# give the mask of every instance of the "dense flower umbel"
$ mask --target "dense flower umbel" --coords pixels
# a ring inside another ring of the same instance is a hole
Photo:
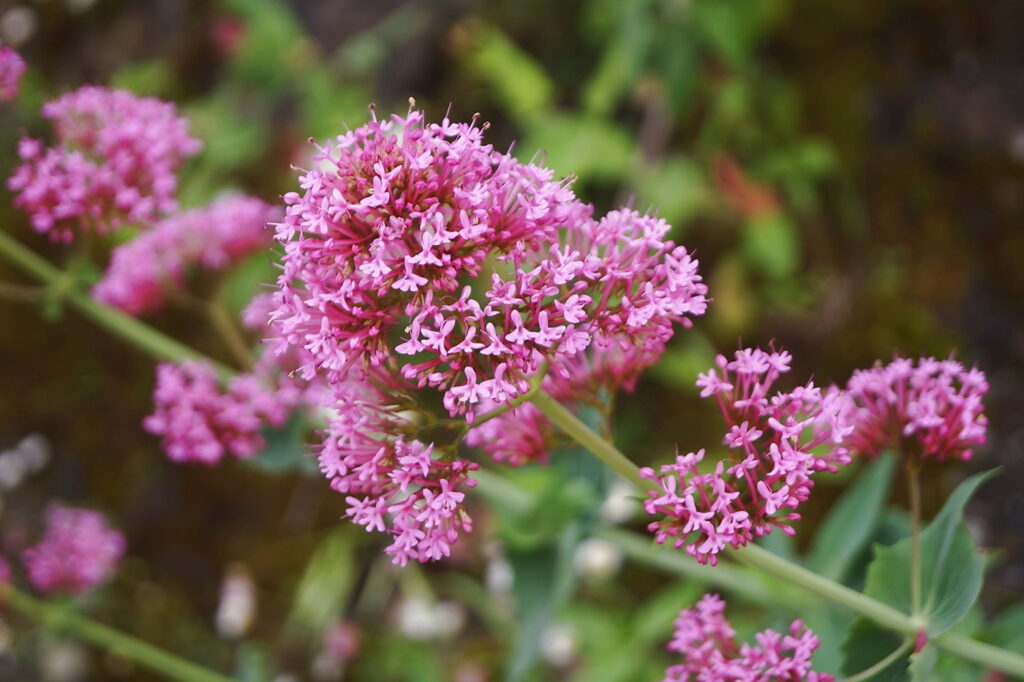
[[[334,490],[345,495],[348,506],[346,516],[367,530],[389,533],[393,539],[386,552],[395,564],[404,565],[410,560],[429,561],[448,556],[460,532],[471,532],[473,522],[465,510],[463,488],[475,486],[469,474],[478,468],[477,464],[446,455],[441,449],[415,439],[416,420],[392,397],[402,391],[393,383],[397,378],[374,368],[357,380],[353,379],[335,386],[335,418],[331,419],[320,450],[319,465]]]
[[[675,463],[661,467],[659,475],[649,468],[641,469],[641,475],[655,484],[644,503],[647,513],[665,517],[648,525],[660,544],[672,538],[676,547],[683,547],[701,563],[717,564],[717,554],[727,546],[740,547],[778,527],[788,534],[796,532],[788,524],[801,518],[794,510],[809,497],[816,471],[836,471],[838,465],[849,463],[847,452],[840,444],[853,428],[846,424],[842,396],[835,392],[824,393],[811,383],[788,392],[768,393],[779,375],[788,371],[791,356],[785,352],[745,349],[737,352],[732,362],[719,355],[716,361],[721,375],[714,368],[698,377],[702,397],[715,396],[728,428],[723,442],[736,456],[717,463],[708,474],[697,471],[705,450],[677,455]],[[817,455],[812,450],[827,443],[827,450]]]
[[[985,375],[978,369],[966,370],[961,364],[951,359],[942,361],[927,357],[917,360],[898,358],[887,365],[856,371],[849,381],[846,390],[850,413],[849,418],[855,427],[846,442],[851,451],[875,456],[885,448],[893,448],[912,458],[949,458],[970,459],[974,447],[985,443],[987,421],[982,400],[988,389]]]
[[[222,389],[213,368],[208,363],[189,361],[180,364],[164,363],[157,367],[157,384],[154,392],[155,412],[144,420],[143,425],[148,432],[162,436],[162,447],[170,459],[179,462],[217,463],[228,453],[244,459],[257,454],[265,444],[261,431],[268,426],[282,426],[299,395],[294,390],[274,391],[266,388],[263,382],[251,374],[240,375],[230,380],[226,390]]]
[[[630,361],[601,370],[616,387],[634,381],[640,370],[655,361],[672,333],[672,324],[704,312],[706,289],[686,249],[665,240],[666,222],[630,211],[618,211],[597,222],[564,182],[555,182],[549,169],[521,163],[481,142],[484,128],[475,122],[425,125],[421,112],[411,111],[406,116],[371,122],[319,150],[315,167],[299,180],[304,192],[286,195],[287,213],[276,234],[285,252],[272,323],[278,335],[277,352],[301,352],[303,377],[322,377],[334,390],[332,418],[320,456],[321,466],[335,488],[346,494],[352,519],[372,530],[385,530],[395,537],[389,550],[397,563],[443,557],[460,531],[470,530],[459,487],[473,484],[467,475],[476,465],[457,459],[420,439],[415,426],[397,415],[413,406],[406,396],[419,389],[438,389],[448,414],[472,420],[489,408],[507,403],[530,389],[528,379],[547,365],[550,386],[569,386],[581,359],[601,350]],[[495,458],[527,460],[547,445],[537,441],[528,452],[494,451]],[[524,424],[524,440],[543,425]],[[482,443],[483,430],[468,440]]]
[[[30,581],[35,588],[45,593],[61,592],[77,594],[90,590],[106,580],[124,554],[126,547],[125,539],[121,533],[108,527],[102,515],[94,511],[65,507],[55,507],[47,516],[45,535],[39,543],[23,552],[22,557]]]
[[[667,668],[664,682],[830,682],[834,679],[831,675],[815,672],[810,669],[812,653],[819,647],[819,639],[798,620],[793,622],[787,634],[781,634],[769,629],[755,635],[756,645],[738,645],[735,640],[735,632],[724,616],[725,602],[716,595],[708,593],[691,609],[682,610],[676,620],[674,636],[667,648],[682,655],[685,662]]]
[[[14,204],[29,213],[34,229],[66,242],[73,240],[73,227],[103,232],[114,229],[126,222],[145,226],[158,217],[175,209],[176,171],[184,159],[200,150],[200,143],[188,135],[188,122],[178,116],[174,105],[152,98],[139,98],[126,91],[87,86],[47,103],[42,114],[54,122],[57,145],[46,149],[39,140],[24,137],[19,144],[19,155],[23,163],[9,180],[9,187],[17,193]]]
[[[0,102],[9,102],[17,97],[20,80],[27,67],[20,55],[12,47],[0,45]]]
[[[92,293],[96,299],[135,314],[155,310],[161,306],[168,291],[183,288],[187,269],[194,264],[209,270],[224,268],[256,250],[268,247],[272,240],[271,232],[264,226],[280,217],[278,209],[256,198],[244,196],[225,196],[204,207],[180,213],[163,220],[131,241],[115,249],[103,279],[95,286]]]
[[[318,168],[301,178],[305,194],[287,194],[288,213],[277,233],[285,248],[279,309],[273,315],[283,343],[308,350],[307,375],[323,370],[333,384],[351,367],[381,366],[393,359],[406,359],[401,376],[419,386],[441,389],[449,413],[471,417],[482,399],[502,404],[527,390],[526,377],[535,373],[546,358],[557,371],[560,358],[573,358],[593,342],[626,330],[654,351],[671,335],[671,323],[704,312],[706,290],[687,252],[662,238],[668,226],[662,221],[621,210],[597,223],[564,183],[553,182],[550,170],[521,163],[481,143],[482,128],[473,123],[423,125],[420,112],[410,112],[407,117],[369,123],[321,151]],[[404,330],[402,341],[392,348],[391,339]]]

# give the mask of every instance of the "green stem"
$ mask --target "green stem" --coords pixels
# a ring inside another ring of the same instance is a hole
[[[683,552],[673,551],[654,544],[649,537],[633,532],[611,527],[602,527],[594,530],[593,535],[614,544],[633,560],[667,572],[683,576],[689,580],[727,590],[752,603],[774,609],[783,608],[793,612],[807,603],[804,593],[787,585],[767,585],[760,576],[741,566],[734,566],[723,563],[713,567],[700,564]]]
[[[850,609],[882,626],[908,636],[915,636],[924,624],[919,618],[909,616],[881,602],[822,576],[753,544],[749,544],[740,550],[730,550],[730,554],[736,559],[795,585],[822,598]],[[533,399],[534,404],[569,436],[643,490],[647,490],[647,482],[639,476],[636,466],[624,455],[542,390]],[[984,644],[947,631],[931,640],[935,645],[986,666],[1024,677],[1024,656],[1010,651]]]
[[[4,232],[0,230],[0,255],[37,280],[49,286],[58,286],[66,290],[61,292],[64,298],[82,313],[107,330],[159,359],[177,361],[188,359],[209,359],[202,354],[138,320],[111,307],[95,301],[86,294],[69,286],[66,273],[55,267]],[[223,365],[210,361],[220,374],[228,376],[234,372]]]
[[[908,461],[907,470],[912,525],[911,538],[911,546],[910,579],[912,614],[917,615],[921,613],[922,600],[921,593],[921,498],[919,472],[917,465]]]
[[[631,482],[642,491],[647,491],[650,486],[640,475],[634,463],[604,438],[578,419],[575,415],[559,402],[541,389],[530,400],[547,418],[578,443],[596,456],[617,473]]]
[[[840,682],[860,682],[871,679],[875,675],[882,671],[894,662],[908,651],[912,645],[914,640],[908,638],[901,646],[885,657],[870,667],[850,677],[844,679]]]
[[[0,592],[0,602],[47,627],[96,644],[122,657],[133,661],[167,677],[185,682],[232,682],[230,678],[202,667],[138,639],[69,611],[63,607],[37,599],[11,586],[6,586]]]

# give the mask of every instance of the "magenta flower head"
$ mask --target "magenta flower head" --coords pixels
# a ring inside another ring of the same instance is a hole
[[[73,228],[104,233],[127,223],[146,226],[156,218],[175,209],[176,173],[183,160],[199,151],[200,143],[188,135],[188,121],[179,117],[174,105],[152,98],[139,98],[126,91],[86,86],[43,105],[43,116],[53,121],[57,145],[47,148],[38,140],[22,138],[18,150],[22,163],[7,183],[16,194],[14,204],[28,213],[34,229],[67,243],[73,240]]]
[[[223,390],[214,369],[207,363],[191,361],[179,364],[163,363],[157,367],[157,383],[154,392],[155,412],[144,420],[143,426],[150,433],[162,436],[162,447],[170,459],[177,462],[199,462],[210,465],[218,463],[227,453],[242,458],[252,457],[266,445],[261,431],[268,426],[282,426],[298,395],[288,390],[270,390],[262,380],[251,374],[240,375],[230,380]]]
[[[856,426],[846,441],[850,451],[874,456],[886,448],[892,448],[915,460],[956,458],[966,460],[972,456],[973,448],[985,442],[987,421],[982,400],[989,388],[984,373],[974,368],[968,370],[952,359],[941,361],[931,358],[922,358],[916,361],[897,358],[887,365],[877,365],[872,369],[855,371],[845,390],[850,412],[848,419]]]
[[[14,100],[18,93],[20,80],[27,68],[23,59],[13,48],[0,44],[0,102],[8,102]]]
[[[126,551],[125,536],[107,525],[102,515],[95,511],[65,507],[55,507],[48,513],[44,537],[38,544],[24,551],[22,557],[30,581],[35,588],[44,593],[58,593],[80,594],[96,587],[108,578]]]
[[[156,310],[162,305],[167,294],[184,288],[187,270],[194,266],[208,270],[225,268],[252,252],[269,247],[273,237],[265,225],[281,216],[278,209],[256,198],[244,196],[225,196],[204,207],[176,214],[161,221],[129,242],[115,248],[103,279],[93,288],[92,294],[98,300],[133,314]]]
[[[457,457],[453,447],[440,447],[400,414],[422,414],[421,399],[433,389],[447,413],[472,423],[479,414],[523,395],[542,368],[547,368],[547,387],[568,401],[578,368],[601,355],[628,360],[617,367],[607,362],[594,374],[615,389],[628,384],[661,353],[677,322],[686,326],[706,309],[706,289],[688,252],[665,238],[669,226],[663,221],[631,211],[615,211],[601,220],[546,168],[522,163],[482,142],[483,127],[476,122],[425,124],[422,112],[410,110],[406,116],[377,119],[319,149],[315,167],[300,178],[302,193],[286,194],[287,213],[276,234],[285,252],[272,320],[278,352],[301,353],[301,375],[321,378],[334,389],[333,417],[320,455],[321,467],[336,489],[348,495],[349,517],[371,530],[387,531],[395,540],[389,549],[397,563],[445,557],[457,534],[470,528],[459,486],[470,485],[473,466]],[[530,459],[548,446],[538,440],[523,454],[492,452],[497,459]],[[525,424],[522,439],[534,439],[533,425]]]
[[[683,663],[668,668],[663,682],[735,682],[744,681],[769,682],[832,682],[833,676],[811,671],[811,658],[820,643],[817,637],[798,620],[791,624],[788,634],[781,634],[769,629],[755,635],[756,644],[739,646],[735,640],[735,632],[724,616],[725,602],[717,595],[707,594],[691,609],[682,610],[676,620],[674,636],[667,649],[682,655]]]
[[[723,443],[732,454],[704,474],[697,468],[705,455],[705,450],[678,456],[673,464],[662,466],[658,475],[650,468],[641,469],[641,476],[653,482],[644,506],[647,513],[664,518],[648,525],[660,544],[672,539],[677,548],[684,547],[699,563],[717,564],[717,554],[727,546],[740,547],[778,527],[791,536],[795,532],[789,524],[801,518],[795,510],[809,497],[813,485],[812,476],[819,471],[833,471],[851,460],[841,444],[850,431],[840,393],[824,392],[810,383],[787,392],[770,393],[773,384],[780,375],[789,371],[790,355],[784,351],[765,352],[759,349],[743,349],[730,361],[720,354],[716,361],[718,368],[701,375],[697,381],[702,397],[715,397],[728,428]]]

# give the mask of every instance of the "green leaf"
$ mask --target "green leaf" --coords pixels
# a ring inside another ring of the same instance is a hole
[[[816,533],[808,559],[808,567],[827,578],[840,581],[849,569],[851,563],[864,548],[874,532],[880,513],[887,498],[895,469],[896,459],[894,453],[885,453],[863,471],[856,482],[843,494],[825,519]]]
[[[841,648],[845,657],[840,670],[842,674],[849,676],[862,672],[879,662],[903,645],[905,639],[900,634],[879,627],[867,619],[859,618],[853,625]],[[910,649],[906,654],[898,658],[877,674],[870,678],[871,682],[909,682]]]
[[[283,629],[289,639],[317,646],[326,627],[339,617],[357,577],[356,550],[365,534],[353,526],[346,524],[335,529],[321,542],[307,564],[296,588],[291,609]]]
[[[601,119],[585,117],[551,114],[538,121],[532,128],[528,139],[522,147],[528,160],[538,151],[547,152],[546,164],[562,175],[574,173],[584,180],[601,179],[619,180],[628,174],[633,154],[633,141],[629,134],[619,126]]]
[[[256,456],[242,460],[247,465],[271,474],[289,473],[296,471],[311,473],[317,472],[317,465],[313,457],[311,457],[306,443],[310,427],[303,415],[296,413],[291,416],[283,426],[264,429],[262,433],[267,445]]]
[[[921,534],[921,576],[922,614],[926,620],[928,634],[933,637],[948,629],[967,613],[980,592],[983,570],[983,562],[962,520],[964,506],[977,487],[994,473],[990,471],[975,475],[963,482],[953,493],[937,516]],[[876,548],[875,558],[868,568],[865,593],[905,613],[911,613],[910,567],[911,563],[911,539],[905,538],[892,546]]]
[[[783,279],[793,274],[798,264],[800,252],[797,226],[786,216],[778,211],[756,215],[745,225],[742,249],[745,260],[769,277],[775,279]]]
[[[529,122],[543,118],[552,106],[554,86],[549,76],[535,59],[520,48],[498,28],[483,25],[478,27],[475,47],[468,57],[468,63],[494,88],[498,101],[520,122]]]

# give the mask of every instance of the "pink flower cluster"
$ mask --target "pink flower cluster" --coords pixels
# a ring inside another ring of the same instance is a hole
[[[302,193],[286,194],[287,213],[277,232],[285,254],[272,318],[279,352],[300,352],[303,377],[322,377],[334,390],[332,407],[338,415],[330,423],[319,459],[334,488],[349,494],[349,516],[369,529],[386,530],[395,537],[390,551],[398,563],[446,556],[458,532],[470,528],[458,487],[472,484],[467,474],[475,467],[417,438],[413,427],[395,415],[411,391],[436,389],[447,412],[473,422],[476,415],[517,398],[529,389],[528,379],[547,366],[549,388],[568,401],[575,397],[569,388],[590,385],[577,379],[581,363],[600,365],[591,378],[617,387],[628,384],[663,351],[675,321],[687,326],[706,309],[706,288],[687,250],[665,239],[669,227],[664,221],[628,210],[614,211],[601,220],[546,168],[522,163],[482,142],[484,128],[476,122],[425,124],[422,113],[410,110],[406,116],[373,121],[319,149],[314,168],[301,177]],[[491,450],[496,458],[520,461],[540,456],[547,446],[537,414],[522,423],[522,442]],[[521,406],[515,414],[470,436],[470,442],[489,442],[488,432],[531,410]],[[602,354],[621,362],[594,362]]]
[[[549,170],[519,162],[481,143],[482,129],[473,123],[423,125],[420,111],[385,122],[375,120],[322,150],[318,167],[300,180],[306,193],[285,195],[289,210],[277,233],[285,248],[280,304],[273,317],[283,343],[308,350],[307,376],[324,369],[333,384],[351,367],[379,366],[402,357],[402,376],[420,387],[429,386],[444,392],[444,405],[452,415],[472,416],[482,399],[501,404],[528,390],[525,378],[537,372],[542,362],[573,358],[593,343],[630,336],[646,347],[657,350],[671,334],[671,322],[704,313],[706,290],[687,251],[663,239],[668,224],[630,211],[617,211],[597,223],[564,183],[553,182]],[[468,283],[484,274],[485,265],[490,275],[475,290]],[[392,349],[388,338],[404,329],[404,339]]]
[[[795,510],[808,498],[813,485],[812,476],[819,471],[836,471],[838,466],[850,462],[846,449],[840,445],[853,428],[847,422],[841,394],[834,391],[824,392],[810,383],[787,392],[769,393],[776,379],[790,369],[791,356],[783,351],[766,352],[759,349],[739,350],[732,361],[718,355],[717,368],[700,375],[697,384],[703,397],[715,396],[728,429],[723,442],[736,456],[716,463],[711,471],[703,474],[697,469],[705,454],[703,450],[676,456],[676,462],[661,467],[659,475],[649,468],[641,469],[641,476],[653,482],[644,506],[648,514],[664,517],[648,525],[660,544],[672,538],[677,548],[684,547],[699,563],[717,564],[717,554],[727,546],[740,547],[778,527],[788,534],[796,532],[788,524],[801,518]],[[829,446],[819,455],[813,450],[821,445]]]
[[[154,392],[155,412],[144,420],[143,425],[148,432],[162,437],[162,447],[169,457],[175,462],[199,462],[213,465],[229,453],[241,459],[258,453],[266,444],[261,432],[266,426],[282,426],[299,396],[292,390],[270,390],[255,376],[247,374],[229,380],[226,390],[222,389],[215,370],[207,363],[191,361],[179,364],[167,363],[157,366],[157,384]]]
[[[8,46],[0,45],[0,102],[8,102],[14,100],[18,93],[20,80],[27,67],[21,56],[12,48]]]
[[[395,564],[404,566],[410,559],[424,562],[448,556],[460,532],[471,532],[472,522],[465,509],[463,488],[475,486],[469,474],[478,468],[477,464],[445,455],[441,450],[414,438],[416,417],[402,410],[403,406],[389,396],[401,392],[381,390],[393,379],[380,370],[370,370],[363,380],[335,385],[335,418],[330,420],[319,454],[320,468],[335,491],[346,495],[347,517],[367,530],[388,533],[393,539],[385,551]]]
[[[106,580],[113,571],[125,552],[126,543],[122,534],[108,527],[102,515],[94,511],[65,507],[55,507],[47,515],[45,535],[39,543],[23,552],[22,557],[31,583],[39,590],[45,593],[63,592],[77,594],[90,590]]]
[[[756,645],[737,645],[734,631],[724,616],[725,602],[715,594],[707,594],[691,609],[682,610],[676,620],[674,636],[667,648],[682,655],[685,662],[667,668],[664,682],[832,682],[833,676],[811,671],[811,656],[820,644],[818,638],[798,620],[792,623],[788,634],[781,634],[769,629],[755,635]]]
[[[188,135],[188,122],[178,116],[174,105],[152,98],[140,98],[126,91],[86,85],[43,106],[43,115],[54,122],[57,145],[46,149],[39,140],[24,137],[18,145],[22,163],[7,184],[17,194],[14,204],[29,213],[34,229],[68,243],[73,239],[73,227],[102,233],[117,228],[125,222],[146,226],[160,215],[175,210],[176,171],[184,159],[200,150],[200,143]]]
[[[909,457],[945,459],[950,457],[969,460],[975,447],[985,442],[987,421],[982,400],[988,389],[985,375],[978,369],[966,370],[960,363],[951,359],[943,361],[924,357],[916,362],[908,359],[898,358],[887,365],[856,371],[849,380],[846,390],[850,421],[856,426],[845,442],[851,451],[875,456],[885,448],[894,448]]]
[[[168,291],[183,288],[188,267],[194,264],[209,270],[224,268],[252,252],[269,247],[272,238],[266,224],[280,217],[278,209],[256,198],[236,195],[223,197],[204,207],[176,214],[163,220],[128,243],[115,248],[104,277],[93,289],[93,296],[98,300],[134,314],[156,310],[161,306]]]

